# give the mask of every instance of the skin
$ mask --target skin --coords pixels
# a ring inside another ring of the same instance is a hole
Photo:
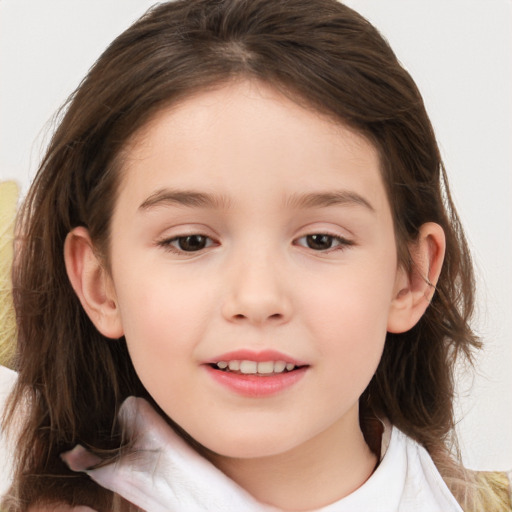
[[[412,253],[417,265],[417,275],[409,275],[398,265],[392,216],[380,172],[377,151],[362,135],[298,105],[262,83],[243,81],[199,94],[168,110],[162,111],[133,139],[127,149],[122,178],[111,226],[110,267],[107,271],[96,257],[85,228],[78,228],[68,236],[65,255],[70,279],[93,323],[109,338],[125,336],[136,371],[147,389],[166,414],[209,451],[212,462],[261,501],[287,510],[306,510],[334,502],[361,486],[374,470],[377,460],[364,441],[358,419],[358,400],[378,366],[387,331],[402,332],[413,326],[427,307],[431,292],[423,277],[435,283],[441,267],[444,245],[442,230],[435,224],[424,225]],[[276,350],[308,365],[303,377],[291,387],[267,398],[241,396],[212,379],[204,363],[237,349]],[[164,198],[171,191],[195,191],[213,195],[216,204],[184,204]],[[184,236],[204,235],[207,244],[199,251],[183,251]],[[323,194],[339,191],[338,201],[310,203],[296,200],[308,194]],[[308,235],[327,234],[325,249],[312,246]]]

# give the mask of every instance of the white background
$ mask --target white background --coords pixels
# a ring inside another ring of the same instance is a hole
[[[347,0],[348,4],[370,19],[382,32],[419,85],[438,136],[450,178],[454,198],[466,228],[479,276],[479,314],[475,326],[485,341],[485,349],[478,359],[478,372],[474,377],[466,370],[459,379],[459,429],[464,461],[469,467],[483,469],[512,469],[512,461],[512,214],[512,1],[505,0]],[[51,116],[72,91],[107,44],[150,6],[153,2],[145,0],[0,0],[0,179],[15,178],[26,192],[51,129]]]

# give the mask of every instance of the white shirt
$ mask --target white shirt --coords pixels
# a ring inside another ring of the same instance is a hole
[[[12,450],[10,450],[6,439],[1,430],[0,433],[0,498],[8,489],[11,482],[11,476]],[[2,418],[5,407],[5,402],[16,380],[17,373],[5,367],[0,366],[0,419]]]
[[[195,512],[208,511],[237,512],[269,512],[277,509],[260,504],[186,444],[151,407],[145,400],[131,397],[121,407],[121,419],[137,437],[136,447],[147,454],[154,454],[154,461],[144,459],[144,470],[136,459],[129,457],[119,463],[86,472],[101,485],[115,491],[147,512],[180,511]],[[356,491],[336,502],[322,508],[316,512],[463,512],[443,480],[426,450],[399,430],[392,427],[384,437],[389,443],[380,464],[370,478]],[[6,491],[10,482],[9,453],[4,439],[0,438],[0,461],[7,461],[0,465],[0,496]],[[16,374],[0,366],[0,409],[7,394],[14,382]],[[76,461],[72,465],[75,470],[83,470]]]
[[[215,512],[269,512],[277,509],[259,503],[207,461],[201,457],[180,439],[145,400],[131,397],[126,401],[121,410],[121,418],[138,440],[135,447],[147,455],[139,460],[129,457],[117,464],[86,472],[98,483],[118,493],[147,512],[187,511],[192,512],[210,511]],[[417,443],[396,428],[390,428],[383,437],[384,443],[389,438],[389,443],[379,466],[370,478],[356,491],[336,502],[317,510],[323,512],[462,512],[461,508],[447,487],[427,451]]]
[[[421,446],[396,428],[392,427],[390,443],[381,462],[374,473],[359,489],[337,502],[322,508],[320,512],[462,512],[462,509],[449,490],[434,464],[428,452]]]

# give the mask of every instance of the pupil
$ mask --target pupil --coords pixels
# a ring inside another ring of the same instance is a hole
[[[333,239],[333,237],[329,235],[323,234],[316,234],[312,235],[307,235],[307,244],[309,248],[319,250],[325,250],[331,248]]]
[[[206,237],[199,235],[190,235],[192,236],[179,237],[179,246],[181,250],[186,251],[196,251],[200,250],[204,248],[206,244]]]

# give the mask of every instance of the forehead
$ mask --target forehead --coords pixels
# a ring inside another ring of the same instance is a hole
[[[244,189],[261,190],[266,186],[269,193],[285,195],[302,194],[306,188],[324,190],[334,186],[333,181],[339,181],[338,186],[365,189],[365,193],[375,196],[372,200],[380,202],[383,189],[378,151],[364,136],[345,125],[315,111],[298,104],[266,84],[254,81],[238,81],[210,90],[200,92],[173,106],[162,110],[134,136],[124,151],[120,192],[129,188],[141,192],[153,187],[154,191],[172,181],[173,187],[185,187],[197,183],[213,192],[217,190],[236,196]]]

